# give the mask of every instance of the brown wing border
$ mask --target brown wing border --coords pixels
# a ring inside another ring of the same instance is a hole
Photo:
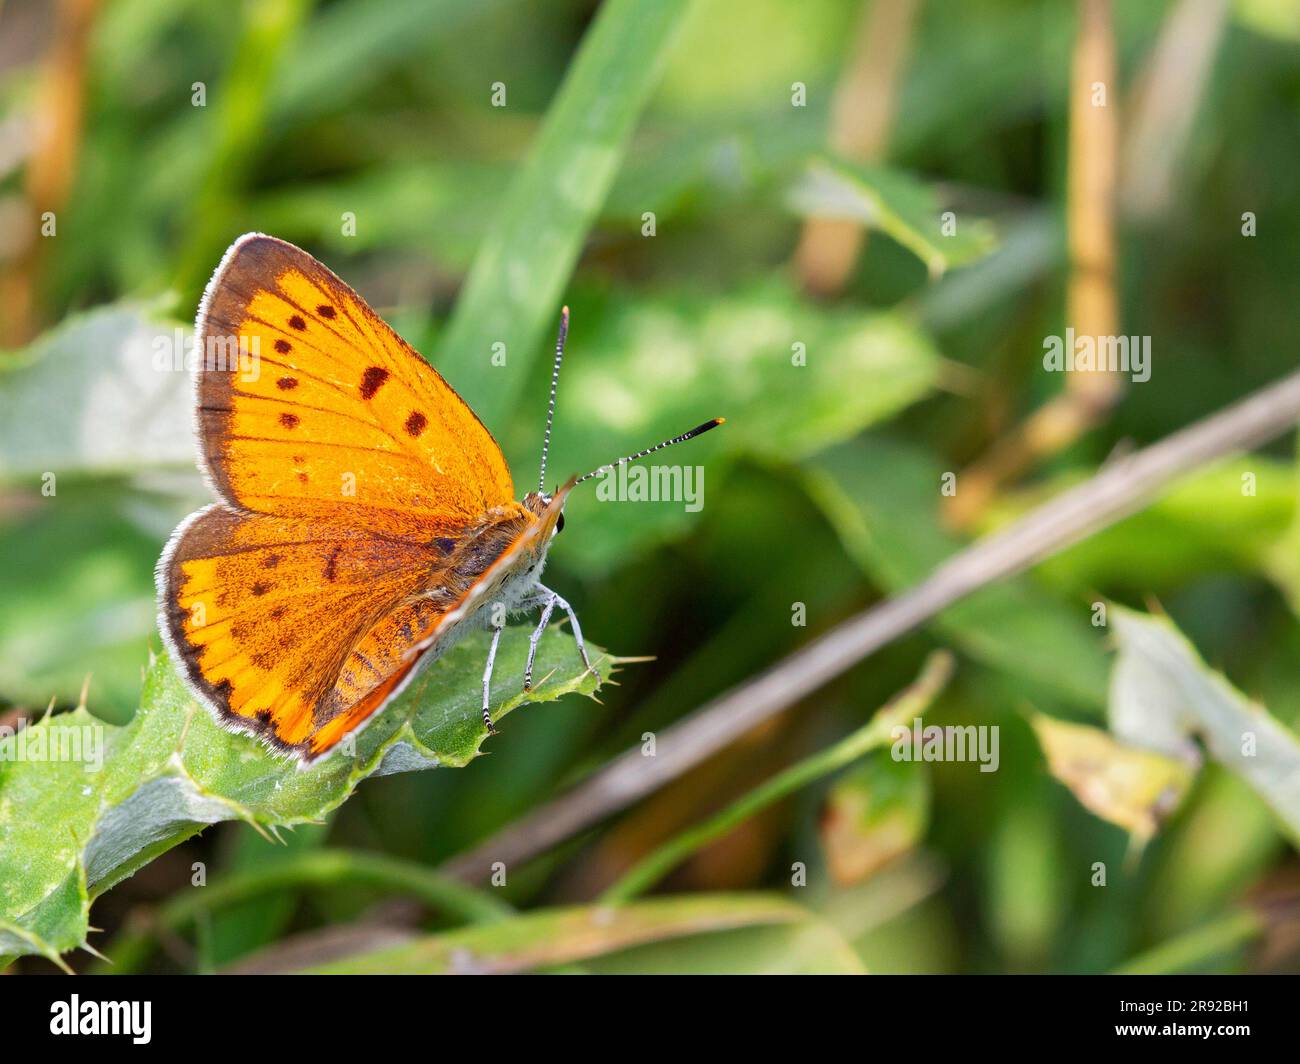
[[[179,606],[176,553],[188,533],[207,515],[220,510],[241,514],[250,512],[221,501],[205,506],[186,517],[171,534],[155,568],[155,582],[158,599],[158,627],[162,640],[186,687],[199,703],[208,709],[222,728],[233,733],[247,735],[259,740],[275,755],[304,764],[306,741],[293,745],[280,739],[269,719],[245,716],[231,710],[216,688],[204,677],[198,663],[200,655],[184,636],[185,611]]]

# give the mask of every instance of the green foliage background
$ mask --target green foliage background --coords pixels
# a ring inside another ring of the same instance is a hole
[[[584,470],[718,414],[729,424],[674,456],[705,469],[705,505],[607,503],[576,493],[547,573],[599,645],[654,661],[626,666],[596,701],[572,696],[515,714],[468,767],[386,775],[316,800],[283,846],[238,823],[182,832],[95,904],[92,943],[125,971],[276,967],[276,947],[330,925],[352,930],[346,948],[314,965],[332,971],[453,971],[459,963],[600,971],[943,971],[1269,970],[1294,967],[1295,871],[1286,796],[1210,758],[1144,849],[1086,808],[1048,770],[1029,712],[1105,727],[1114,649],[1090,618],[1094,601],[1160,606],[1207,661],[1287,727],[1300,716],[1293,441],[1196,475],[1138,516],[951,610],[611,823],[473,892],[442,880],[435,868],[602,764],[881,596],[912,585],[964,542],[941,521],[939,485],[1063,385],[1041,369],[1042,336],[1064,331],[1067,96],[1073,5],[1002,0],[922,5],[883,165],[855,168],[827,149],[830,101],[861,11],[857,3],[395,0],[388,2],[122,0],[102,8],[88,37],[84,117],[66,200],[37,257],[0,247],[0,276],[30,270],[34,308],[22,323],[0,287],[0,324],[30,332],[0,362],[0,723],[84,704],[102,720],[142,730],[150,707],[185,700],[156,654],[151,567],[171,527],[208,497],[194,469],[186,375],[155,368],[158,340],[186,328],[209,272],[235,235],[260,229],[305,246],[360,291],[471,401],[507,451],[520,492],[529,488],[544,416],[548,342],[562,301],[574,312],[551,466],[558,475]],[[1124,332],[1153,337],[1154,369],[1097,429],[1000,496],[984,520],[992,528],[1096,470],[1116,447],[1146,444],[1293,369],[1300,279],[1300,8],[1283,0],[1234,4],[1163,215],[1120,219],[1119,295]],[[620,908],[593,949],[588,906],[647,854],[782,771],[859,730],[939,646],[957,653],[955,676],[924,713],[928,722],[1001,726],[1001,767],[986,775],[970,764],[881,765],[805,781],[694,852],[648,899]],[[5,890],[41,875],[32,847],[58,825],[66,784],[0,763],[0,933],[27,911]],[[829,302],[803,295],[790,262],[804,219],[834,199],[874,227],[846,290]],[[0,123],[39,109],[46,4],[9,2],[1,18],[0,81]],[[1120,101],[1131,99],[1173,3],[1116,4]],[[851,885],[830,876],[824,831],[831,810],[866,808],[857,842],[890,858]],[[476,689],[469,654],[424,707],[457,704]],[[22,152],[0,167],[0,207],[25,202]],[[938,209],[958,211],[962,240],[937,237]],[[1175,667],[1219,690],[1194,653]],[[4,834],[7,803],[36,820]],[[557,669],[569,647],[566,627],[549,638]],[[449,762],[469,758],[479,737],[465,734]],[[791,83],[807,85],[807,107],[791,107]],[[1258,236],[1241,236],[1242,212],[1256,214]]]

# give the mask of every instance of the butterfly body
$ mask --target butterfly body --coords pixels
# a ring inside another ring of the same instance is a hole
[[[505,617],[525,609],[545,593],[540,582],[551,540],[556,533],[554,519],[547,523],[547,507],[553,502],[549,496],[532,494],[514,508],[503,508],[486,516],[449,550],[443,565],[431,571],[429,587],[419,595],[434,605],[443,621],[417,648],[437,657],[446,651],[465,632],[491,626],[495,615],[498,626]]]

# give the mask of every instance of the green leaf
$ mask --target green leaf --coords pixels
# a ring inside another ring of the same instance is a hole
[[[1300,614],[1300,508],[1295,505],[1297,491],[1300,491],[1300,462],[1292,460],[1289,482],[1291,489],[1291,515],[1286,531],[1265,551],[1264,566],[1267,572],[1284,591],[1293,612]],[[1275,483],[1274,477],[1257,478],[1255,483],[1257,491],[1261,480],[1271,489]]]
[[[381,82],[398,62],[428,51],[431,40],[454,39],[474,17],[480,17],[488,9],[502,6],[501,0],[390,0],[384,5],[383,17],[377,17],[371,0],[345,0],[325,6],[303,28],[297,48],[311,61],[278,63],[270,89],[270,111],[277,125],[287,125],[326,112],[359,95],[376,82]]]
[[[785,278],[771,277],[730,293],[675,290],[657,295],[613,296],[593,326],[575,308],[550,464],[558,478],[583,472],[718,415],[728,422],[707,437],[625,471],[626,477],[603,477],[575,492],[566,507],[567,521],[581,533],[583,566],[599,569],[626,559],[629,551],[680,534],[690,526],[725,472],[727,456],[749,455],[784,464],[848,439],[923,397],[936,380],[940,359],[927,337],[899,315],[808,304]],[[633,505],[636,481],[649,484],[650,470],[680,470],[703,480],[699,500],[676,498]],[[534,449],[537,421],[519,422]]]
[[[851,973],[863,970],[851,948],[828,926],[804,908],[779,898],[759,894],[703,895],[654,899],[621,906],[587,906],[539,910],[504,920],[427,937],[416,942],[327,964],[310,970],[318,973],[373,974],[503,973],[553,969],[579,961],[607,958],[617,967],[619,951],[671,939],[673,948],[668,970]],[[678,951],[684,936],[724,937],[714,933],[739,929],[782,928],[794,934],[761,939],[762,951],[747,948],[745,939],[726,942],[726,956],[715,951],[710,959],[684,956]],[[664,969],[644,958],[628,970]]]
[[[249,210],[260,229],[312,248],[339,273],[350,273],[348,256],[377,250],[389,256],[417,253],[443,270],[459,274],[469,268],[486,226],[499,202],[511,168],[506,163],[440,163],[404,161],[376,170],[295,185],[262,193]],[[344,235],[338,225],[322,225],[322,219],[335,219],[345,209],[366,220],[354,235]]]
[[[1039,570],[1045,581],[1067,588],[1089,589],[1126,583],[1152,592],[1179,587],[1209,571],[1267,572],[1286,589],[1289,580],[1278,560],[1295,507],[1296,487],[1293,469],[1286,463],[1252,454],[1192,474],[1136,514],[1042,562]],[[1000,527],[1047,499],[1079,483],[1087,474],[1080,472],[1054,477],[1035,489],[1010,495],[990,511],[988,528]],[[1243,475],[1252,474],[1253,494],[1243,494]]]
[[[3,359],[0,374],[0,478],[39,478],[49,472],[129,472],[159,464],[192,465],[194,459],[192,419],[192,384],[183,362],[182,326],[160,315],[155,305],[125,302],[72,317],[14,357]]]
[[[955,232],[945,236],[938,193],[904,173],[840,161],[814,160],[790,192],[789,203],[802,216],[845,219],[885,233],[922,260],[931,276],[937,278],[952,267],[964,265],[992,252],[998,244],[991,226],[986,220],[963,216],[958,220],[954,216]]]
[[[864,964],[847,940],[824,919],[806,918],[788,922],[753,926],[648,943],[596,957],[584,963],[584,969],[594,974],[693,975],[866,975]]]
[[[262,830],[318,820],[344,802],[363,778],[444,765],[462,767],[478,755],[487,733],[481,717],[481,678],[488,634],[468,637],[428,668],[357,737],[354,756],[340,751],[305,769],[273,755],[254,739],[222,730],[208,712],[197,705],[165,656],[149,668],[138,714],[126,727],[108,726],[83,709],[46,718],[0,740],[0,964],[7,955],[40,953],[56,961],[62,953],[85,943],[90,901],[166,850],[215,822],[240,819]],[[545,678],[526,695],[519,689],[529,642],[526,627],[508,628],[497,657],[491,696],[495,721],[526,703],[552,701],[569,692],[593,694],[599,682],[583,669],[569,634],[553,628],[540,643],[536,674]],[[606,673],[619,662],[593,647],[592,662]],[[508,727],[495,743],[509,742]]]
[[[1237,909],[1206,926],[1197,928],[1149,950],[1117,967],[1113,974],[1124,975],[1164,975],[1185,973],[1223,974],[1225,958],[1237,956],[1254,940],[1264,936],[1270,929],[1266,915],[1254,909]]]
[[[1119,826],[1129,833],[1133,853],[1143,848],[1168,816],[1178,808],[1196,776],[1195,767],[1180,759],[1120,742],[1103,729],[1062,721],[1037,712],[1029,717],[1053,776],[1070,789],[1080,803],[1101,818]]]
[[[728,117],[746,109],[761,109],[766,113],[792,112],[825,139],[822,110],[843,55],[846,39],[855,32],[858,11],[850,4],[791,4],[782,0],[711,0],[697,5],[670,60],[657,102],[685,127],[718,113]],[[809,107],[791,107],[791,82],[809,83]]]
[[[964,546],[943,528],[939,512],[942,470],[932,458],[903,443],[876,436],[834,449],[808,463],[810,489],[839,530],[847,550],[873,579],[895,594],[917,583]],[[1108,666],[1099,632],[1091,627],[1088,603],[1059,600],[1026,576],[984,588],[938,615],[936,626],[977,659],[1034,684],[1037,689],[1098,710],[1104,705]]]
[[[1000,952],[1009,958],[1014,970],[1042,969],[1051,946],[1068,916],[1060,885],[1067,875],[1066,843],[1058,819],[1047,801],[1009,804],[991,824],[991,837],[982,856],[987,880],[983,901],[991,934]]]
[[[1246,781],[1273,811],[1294,845],[1300,845],[1300,740],[1262,707],[1234,688],[1222,675],[1206,666],[1192,645],[1169,620],[1111,606],[1111,620],[1119,650],[1111,682],[1110,727],[1120,740],[1197,764],[1200,755],[1191,737],[1199,737],[1212,759]]]
[[[830,874],[840,887],[869,879],[887,865],[913,849],[923,839],[929,822],[930,784],[923,764],[900,761],[883,751],[875,751],[833,784],[827,795],[818,827]]]
[[[301,899],[298,880],[293,880],[267,893],[213,912],[211,897],[205,886],[204,893],[209,905],[207,912],[209,967],[215,969],[274,941],[286,933]],[[301,825],[283,836],[284,845],[277,845],[253,832],[238,832],[230,839],[227,859],[223,861],[221,882],[285,871],[319,859],[323,845],[332,826],[328,817],[325,823]],[[111,970],[121,974],[123,967],[118,945],[115,940],[107,951],[112,957]]]
[[[1275,38],[1284,43],[1293,44],[1300,40],[1300,12],[1290,0],[1238,0],[1232,7],[1234,18],[1242,25],[1258,33]]]
[[[659,123],[647,138],[655,150],[630,152],[604,205],[601,218],[607,227],[640,232],[644,211],[654,209],[658,231],[675,226],[688,227],[702,215],[713,215],[723,226],[729,220],[789,228],[785,217],[769,210],[774,200],[811,157],[824,151],[824,134],[820,123],[808,121],[799,108],[779,107],[776,112],[764,107],[750,114],[727,111],[715,117],[698,116],[691,123]],[[738,273],[747,268],[724,238],[712,250],[719,260]],[[709,260],[696,259],[695,275],[710,275]],[[671,267],[669,257],[659,267]],[[696,247],[697,256],[709,249]]]
[[[269,88],[283,68],[312,64],[295,62],[294,55],[311,55],[295,45],[309,7],[307,0],[267,0],[255,6],[231,9],[241,29],[218,93],[214,94],[210,124],[205,125],[201,147],[205,164],[183,216],[189,225],[177,271],[182,291],[196,292],[209,275],[219,252],[239,227],[242,195],[256,157],[267,137],[270,102]]]
[[[542,349],[544,335],[555,327],[559,300],[591,226],[621,164],[628,139],[658,77],[687,4],[682,0],[608,0],[599,10],[549,110],[530,155],[510,189],[470,271],[433,362],[488,425],[509,415],[528,377],[527,368]],[[506,367],[492,365],[493,344],[506,343]]]
[[[505,902],[437,873],[421,863],[397,859],[374,852],[334,848],[319,850],[308,848],[328,830],[325,826],[301,825],[277,847],[248,833],[237,836],[247,846],[257,846],[256,858],[190,890],[180,890],[152,911],[147,919],[133,921],[105,947],[109,957],[90,970],[92,974],[129,974],[144,970],[160,940],[185,933],[191,925],[213,929],[202,937],[216,943],[219,927],[238,928],[242,934],[232,942],[228,937],[224,955],[208,949],[204,971],[214,970],[242,955],[266,933],[289,923],[301,890],[344,885],[399,893],[451,919],[469,923],[500,919],[514,911]],[[242,923],[249,914],[255,916],[252,925]]]
[[[14,493],[0,518],[0,585],[4,590],[4,608],[0,610],[0,696],[20,706],[43,708],[52,699],[71,706],[89,677],[88,697],[106,719],[125,721],[139,703],[141,669],[156,631],[156,596],[151,575],[162,538],[183,514],[139,495],[125,490],[119,481],[59,478],[57,495]],[[142,528],[133,518],[156,521],[158,527]]]

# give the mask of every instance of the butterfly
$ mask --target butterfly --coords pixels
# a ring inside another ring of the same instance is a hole
[[[199,465],[218,501],[189,516],[173,533],[156,567],[160,632],[188,687],[226,728],[252,734],[280,753],[311,763],[354,735],[420,671],[470,630],[487,626],[493,630],[483,678],[483,721],[494,734],[488,697],[496,650],[509,613],[540,608],[540,621],[532,633],[523,683],[529,689],[538,643],[556,608],[567,615],[582,663],[594,674],[577,618],[569,602],[540,582],[551,540],[563,528],[565,499],[577,483],[717,427],[720,418],[545,492],[546,466],[569,316],[565,307],[557,340],[538,488],[516,501],[510,469],[492,435],[444,378],[326,266],[291,243],[253,232],[237,239],[223,256],[200,302],[196,325],[196,429]]]

